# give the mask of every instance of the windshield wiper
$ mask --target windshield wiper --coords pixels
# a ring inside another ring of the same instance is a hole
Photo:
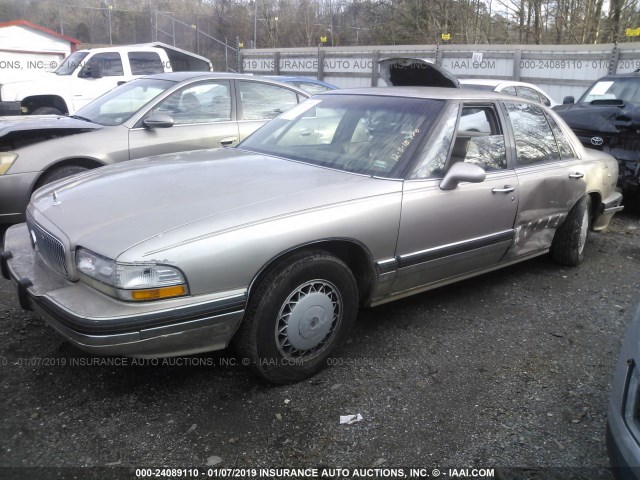
[[[76,115],[71,115],[70,118],[78,119],[79,120],[86,121],[91,123],[95,123],[95,122],[88,118]]]

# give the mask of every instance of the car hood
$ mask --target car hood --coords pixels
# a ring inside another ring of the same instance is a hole
[[[572,129],[614,134],[634,130],[640,129],[640,104],[627,102],[619,105],[603,103],[587,103],[565,104],[554,107],[554,109]]]
[[[129,248],[154,238],[153,247],[241,226],[245,224],[349,199],[358,195],[352,190],[355,184],[372,180],[365,177],[233,149],[218,149],[159,156],[108,166],[50,184],[38,190],[34,195],[28,210],[37,222],[44,216],[68,238],[72,249],[80,245],[115,259]]]
[[[460,88],[459,82],[455,76],[446,70],[424,59],[414,58],[395,57],[395,58],[384,59],[379,61],[380,76],[384,79],[389,86],[418,86],[437,87]]]
[[[16,116],[0,117],[0,148],[12,149],[29,144],[38,143],[52,138],[56,138],[99,129],[104,127],[97,124],[82,120],[64,116],[42,115],[31,115],[29,116]]]

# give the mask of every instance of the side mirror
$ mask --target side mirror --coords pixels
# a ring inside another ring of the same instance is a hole
[[[161,113],[156,113],[143,120],[143,124],[149,129],[162,128],[170,128],[175,124],[174,119],[170,115]]]
[[[486,173],[484,169],[476,165],[459,161],[453,164],[445,175],[440,184],[440,189],[445,190],[451,190],[456,188],[460,182],[482,183],[486,177]]]
[[[102,78],[102,66],[99,61],[90,61],[80,72],[79,76],[83,78],[93,78],[95,79]]]
[[[571,104],[575,103],[575,98],[572,96],[565,96],[563,100],[563,104]]]

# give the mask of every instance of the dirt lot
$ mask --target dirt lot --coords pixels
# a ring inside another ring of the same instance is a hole
[[[620,340],[640,298],[640,215],[626,213],[615,218],[609,231],[591,236],[585,263],[577,268],[560,268],[545,257],[361,313],[351,340],[325,371],[310,380],[295,385],[272,387],[255,378],[230,351],[174,360],[172,364],[135,363],[130,359],[101,359],[87,355],[62,340],[38,318],[20,310],[12,283],[0,280],[0,390],[0,478],[55,477],[136,478],[132,467],[358,467],[389,467],[462,468],[496,468],[496,478],[568,478],[611,479],[604,440],[607,399]],[[339,425],[339,416],[360,413],[364,420],[350,425]],[[105,469],[64,470],[58,467],[109,466]],[[26,466],[56,467],[52,470],[12,468]]]

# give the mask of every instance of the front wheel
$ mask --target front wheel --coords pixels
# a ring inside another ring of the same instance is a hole
[[[570,266],[577,266],[584,260],[584,250],[589,232],[591,216],[591,201],[589,195],[585,195],[580,201],[578,201],[570,211],[564,223],[557,230],[551,248],[552,258],[558,263]]]
[[[249,360],[252,367],[260,376],[273,383],[290,383],[308,378],[323,369],[329,362],[330,357],[346,339],[356,319],[358,304],[358,289],[352,273],[344,262],[325,251],[319,250],[297,254],[281,262],[261,281],[251,299],[242,325],[234,341],[241,356]]]
[[[89,168],[78,165],[63,165],[65,166],[56,167],[50,170],[45,173],[39,178],[37,183],[35,189],[50,183],[54,181],[84,172]]]
[[[40,107],[31,112],[32,115],[63,115],[62,111],[56,108],[52,107]]]

